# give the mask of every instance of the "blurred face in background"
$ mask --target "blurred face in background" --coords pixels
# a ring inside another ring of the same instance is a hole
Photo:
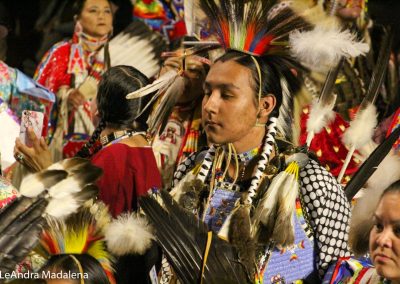
[[[357,19],[361,14],[364,0],[338,0],[338,7],[336,12],[337,16],[345,20],[349,20],[349,21]]]
[[[396,192],[387,192],[382,198],[375,212],[374,220],[375,224],[371,231],[369,244],[371,257],[372,261],[376,268],[377,273],[381,276],[393,281],[400,281],[400,202],[400,193]]]
[[[203,97],[203,85],[206,75],[206,71],[205,64],[199,61],[197,57],[191,56],[187,56],[184,62],[181,58],[174,57],[170,57],[165,60],[162,70],[160,72],[160,76],[171,70],[179,71],[185,66],[184,74],[185,82],[185,88],[184,92],[180,96],[178,102],[182,104],[188,103],[192,101],[196,101]]]
[[[80,23],[83,29],[83,32],[93,37],[98,38],[102,38],[107,35],[111,33],[112,29],[112,12],[110,4],[107,0],[86,0],[84,4],[83,8],[80,14],[77,19]]]

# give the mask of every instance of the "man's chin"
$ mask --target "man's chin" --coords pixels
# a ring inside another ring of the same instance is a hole
[[[222,139],[218,137],[216,137],[213,135],[207,135],[207,139],[208,143],[212,144],[221,145],[228,143],[225,139]]]

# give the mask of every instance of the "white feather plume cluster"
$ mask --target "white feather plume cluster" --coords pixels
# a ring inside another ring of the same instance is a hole
[[[153,230],[146,219],[137,215],[135,212],[131,214],[123,214],[109,224],[105,229],[105,238],[107,242],[108,250],[115,255],[120,256],[128,254],[137,254],[142,255],[152,246],[152,242],[155,238],[152,232]]]
[[[308,133],[312,132],[316,134],[320,133],[323,128],[324,127],[328,125],[333,121],[335,117],[335,113],[332,109],[332,105],[324,105],[320,104],[317,100],[314,100],[311,106],[309,118],[307,122],[307,131]]]
[[[345,145],[349,147],[354,146],[356,150],[361,148],[369,142],[371,141],[375,128],[377,124],[377,117],[376,108],[373,104],[369,104],[367,108],[358,112],[356,118],[350,123],[350,127],[346,130],[343,136],[343,141]]]
[[[313,30],[301,32],[297,30],[290,34],[290,43],[292,55],[301,61],[306,66],[317,71],[325,71],[337,65],[340,59],[343,57],[349,58],[358,56],[367,53],[369,50],[369,45],[365,43],[357,41],[356,36],[348,30],[341,31],[339,27],[333,26],[329,27],[325,26],[316,26]]]

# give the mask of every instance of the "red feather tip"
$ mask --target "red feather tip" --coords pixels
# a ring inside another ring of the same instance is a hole
[[[266,52],[269,49],[270,45],[270,44],[274,38],[272,35],[269,35],[261,39],[252,52],[253,53],[260,56]]]
[[[226,22],[221,20],[220,23],[221,28],[223,37],[222,40],[223,41],[222,43],[225,48],[229,48],[230,46],[230,38],[229,23]]]
[[[245,41],[244,48],[245,51],[249,51],[251,44],[254,38],[255,32],[256,30],[254,22],[253,24],[249,24],[249,26],[247,28],[247,33]]]

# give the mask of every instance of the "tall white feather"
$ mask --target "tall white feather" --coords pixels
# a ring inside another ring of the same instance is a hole
[[[350,148],[338,177],[338,181],[341,182],[348,165],[355,151],[360,149],[372,140],[373,133],[375,128],[377,124],[377,117],[376,108],[373,104],[369,104],[364,110],[360,110],[356,117],[350,124],[349,128],[345,132],[343,136],[343,141],[348,148]]]
[[[337,65],[341,57],[349,58],[358,56],[367,53],[369,50],[369,45],[365,43],[357,41],[355,33],[354,35],[348,30],[341,31],[340,27],[332,26],[316,26],[313,30],[301,32],[297,30],[291,33],[289,38],[292,55],[301,61],[306,66],[317,71],[325,71],[334,66]]]

